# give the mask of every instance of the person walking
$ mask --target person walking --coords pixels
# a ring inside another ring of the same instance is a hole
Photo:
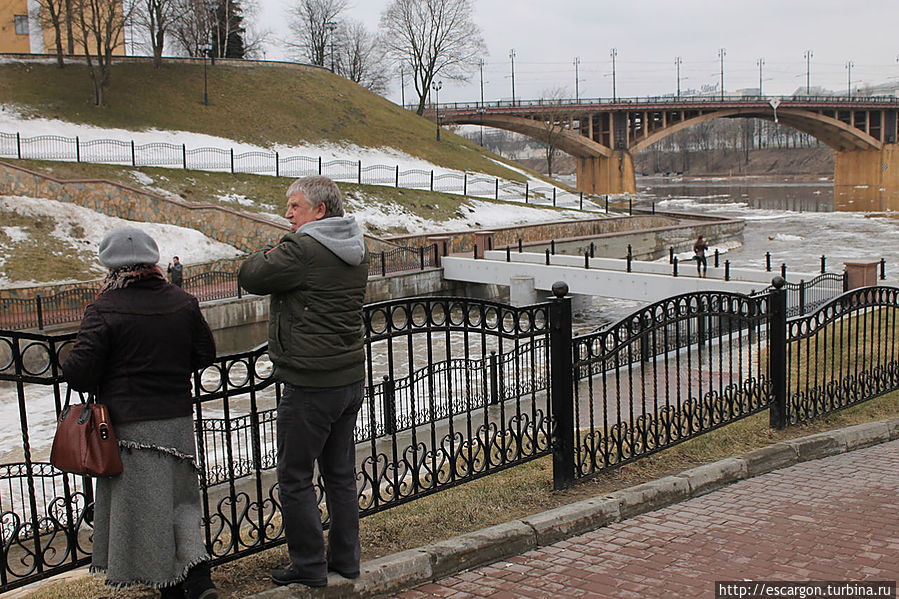
[[[313,587],[326,586],[329,569],[347,578],[358,578],[361,556],[353,432],[362,400],[365,361],[362,312],[369,262],[363,234],[352,216],[345,216],[341,192],[331,179],[318,175],[294,181],[287,191],[287,216],[291,232],[282,237],[279,244],[251,254],[238,270],[239,285],[253,294],[270,294],[269,351],[276,378],[284,385],[277,411],[277,477],[290,563],[271,573],[272,582],[282,585],[298,583]],[[330,528],[326,550],[313,477],[316,459],[323,479]]]
[[[183,265],[181,264],[178,256],[173,256],[173,262],[168,264],[167,271],[169,275],[171,283],[179,287],[183,287]]]
[[[99,260],[110,270],[95,301],[86,308],[74,345],[62,365],[63,377],[74,390],[95,393],[99,402],[107,405],[118,438],[124,470],[119,476],[97,478],[91,572],[106,574],[106,584],[113,587],[146,585],[160,590],[162,599],[214,599],[220,596],[211,579],[208,554],[201,528],[202,514],[192,410],[190,374],[213,363],[216,343],[194,297],[166,281],[158,265],[158,244],[140,229],[128,226],[110,231],[99,244]]]
[[[707,271],[707,259],[705,254],[709,247],[702,235],[699,235],[693,246],[694,256],[694,260],[696,260],[697,266],[697,274],[701,277],[706,277]]]

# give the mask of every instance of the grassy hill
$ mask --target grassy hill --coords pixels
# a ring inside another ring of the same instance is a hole
[[[91,104],[91,88],[84,64],[71,63],[60,69],[53,64],[34,62],[13,62],[0,64],[0,104],[13,104],[26,114],[97,126],[142,130],[152,128],[204,133],[258,145],[287,144],[352,143],[369,148],[390,147],[448,168],[477,171],[522,182],[522,175],[499,166],[489,158],[501,159],[447,130],[441,142],[436,142],[433,124],[342,77],[314,67],[270,63],[222,64],[208,67],[209,107],[203,104],[203,63],[191,64],[185,61],[168,61],[155,70],[149,62],[120,62],[113,65],[106,106],[96,107]]]

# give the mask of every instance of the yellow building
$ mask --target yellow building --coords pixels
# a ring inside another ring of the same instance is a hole
[[[45,54],[56,54],[56,41],[54,29],[50,24],[44,25],[39,16],[41,8],[39,0],[0,0],[0,53]],[[62,28],[63,44],[63,52],[69,55],[67,28],[64,23]],[[125,54],[125,44],[120,44],[113,54],[120,55]],[[83,52],[79,44],[75,44],[73,53],[78,54]],[[77,27],[77,23],[72,23],[72,27]]]

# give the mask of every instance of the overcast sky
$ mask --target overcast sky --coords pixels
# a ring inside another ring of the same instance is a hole
[[[853,61],[851,76],[853,89],[863,84],[899,83],[899,0],[629,0],[621,2],[602,0],[472,0],[475,21],[480,27],[488,49],[484,71],[485,100],[508,100],[512,96],[510,50],[515,49],[515,98],[539,98],[548,90],[564,87],[570,97],[575,97],[575,57],[580,57],[578,93],[581,98],[608,97],[612,96],[612,65],[609,50],[616,48],[616,90],[619,97],[669,94],[677,89],[675,57],[681,57],[681,91],[716,85],[720,80],[719,50],[724,47],[724,86],[727,91],[759,87],[758,59],[763,58],[763,93],[788,95],[806,84],[806,51],[811,49],[810,84],[844,92],[849,84],[847,62]],[[259,0],[258,23],[272,30],[275,38],[286,39],[289,0]],[[351,0],[353,6],[346,14],[375,31],[388,0]],[[439,101],[476,101],[480,94],[477,72],[467,84],[444,81]],[[283,49],[272,44],[265,55],[271,60],[288,58]],[[388,98],[400,102],[399,81],[394,82]],[[412,102],[411,87],[406,89],[406,102]]]

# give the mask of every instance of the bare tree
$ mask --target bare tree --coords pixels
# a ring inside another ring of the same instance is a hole
[[[64,65],[63,32],[63,25],[68,23],[68,37],[70,48],[69,54],[73,53],[71,49],[72,42],[71,27],[71,14],[70,9],[66,11],[68,2],[65,0],[39,0],[31,14],[32,18],[37,18],[43,27],[52,27],[54,32],[56,52],[57,66],[63,69]]]
[[[93,87],[93,99],[95,105],[103,105],[105,101],[104,92],[110,77],[113,52],[124,43],[124,27],[130,15],[131,7],[119,0],[75,0],[75,12],[77,16],[79,41],[83,49]]]
[[[389,67],[375,35],[367,31],[363,23],[358,21],[344,21],[339,27],[335,64],[337,73],[377,93],[385,92],[389,79]]]
[[[180,49],[181,53],[190,57],[202,57],[201,48],[211,43],[213,30],[215,25],[214,11],[216,7],[216,2],[209,0],[182,0],[184,7],[181,17],[173,24],[172,35],[176,47]]]
[[[190,5],[180,0],[139,0],[134,4],[133,22],[144,31],[147,37],[153,57],[153,65],[155,69],[161,66],[163,52],[166,39],[172,32],[175,26],[190,10]]]
[[[349,4],[349,0],[296,0],[296,4],[289,10],[291,20],[289,25],[291,33],[296,42],[286,41],[285,45],[311,64],[325,66],[329,41],[337,41],[330,38],[336,30],[335,26],[339,17],[347,8]]]
[[[381,16],[381,27],[384,46],[387,53],[396,63],[409,67],[419,102],[416,114],[422,115],[431,84],[438,75],[447,79],[466,81],[476,67],[477,60],[486,56],[487,51],[478,26],[472,21],[472,8],[469,0],[393,0]]]

